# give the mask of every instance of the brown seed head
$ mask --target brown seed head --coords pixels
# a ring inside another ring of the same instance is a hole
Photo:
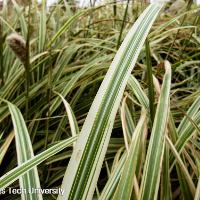
[[[7,37],[7,41],[10,47],[15,54],[20,60],[24,65],[26,61],[26,43],[23,37],[16,33],[13,33],[11,34]]]

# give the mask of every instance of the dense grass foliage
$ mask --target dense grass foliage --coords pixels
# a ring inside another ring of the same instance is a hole
[[[77,8],[74,3],[61,2],[47,10],[44,0],[42,5],[31,4],[27,6],[18,5],[14,0],[10,6],[5,1],[0,10],[0,163],[0,189],[5,188],[5,194],[0,194],[0,199],[67,199],[167,199],[200,199],[200,66],[200,26],[200,8],[196,7],[189,0],[181,9],[171,12],[170,5],[154,4],[150,6],[142,1],[130,1],[123,3],[110,2],[96,7],[84,8]],[[66,191],[64,197],[56,195],[25,194],[19,195],[9,194],[8,188],[34,188],[39,187],[44,188],[62,188]]]

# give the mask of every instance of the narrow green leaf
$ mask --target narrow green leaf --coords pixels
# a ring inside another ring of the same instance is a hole
[[[78,79],[86,73],[92,66],[93,65],[89,65],[89,66],[82,69],[75,74],[69,81],[63,89],[63,92],[62,90],[61,94],[64,98],[71,90],[74,85],[78,80]],[[62,102],[62,99],[59,97],[58,97],[54,99],[52,104],[50,108],[50,112],[52,113],[59,107]]]
[[[133,92],[136,97],[137,98],[141,105],[147,109],[149,108],[149,102],[148,98],[144,92],[136,78],[132,75],[130,75],[128,82],[128,86]]]
[[[42,12],[40,12],[40,16],[39,31],[38,40],[39,38],[38,45],[38,49],[39,53],[43,52],[45,44],[46,38],[46,0],[42,0]]]
[[[14,133],[12,131],[6,138],[4,143],[3,144],[0,149],[0,166],[1,164],[3,159],[12,141],[14,137]]]
[[[125,97],[122,102],[121,110],[120,115],[121,113],[121,118],[122,128],[124,136],[124,141],[126,136],[126,140],[125,143],[128,150],[128,144],[126,144],[126,143],[130,143],[135,127],[133,119],[133,115],[132,117],[131,112],[126,102],[126,97]]]
[[[161,196],[160,194],[161,198],[159,199],[166,200],[171,200],[172,198],[171,189],[170,178],[169,161],[169,148],[166,144],[165,147],[163,161],[163,165],[161,181]]]
[[[148,90],[149,102],[151,121],[151,125],[153,124],[155,113],[155,104],[154,106],[155,98],[153,82],[152,68],[151,55],[149,42],[147,37],[145,44],[146,56],[146,68],[147,74],[148,86]]]
[[[125,105],[127,108],[126,102],[126,98],[128,97],[125,97],[122,102],[121,109],[120,108],[120,113],[122,128],[124,138],[125,146],[127,150],[129,149],[129,145],[131,138],[132,133],[129,133],[129,131],[127,127],[126,116],[125,109]]]
[[[8,106],[12,117],[12,120],[14,128],[16,146],[18,165],[19,166],[20,166],[25,162],[34,157],[34,155],[31,142],[27,128],[22,115],[20,111],[17,107],[12,104],[8,102]],[[40,182],[37,169],[35,166],[34,168],[19,178],[20,188],[25,189],[23,190],[27,191],[31,188],[40,188]],[[22,193],[21,194],[21,198],[24,199],[43,199],[41,193],[32,193],[24,192]]]
[[[185,175],[182,172],[180,167],[177,162],[176,164],[175,162],[175,167],[178,177],[178,181],[179,181],[182,194],[185,199],[191,199],[192,197],[191,193],[188,186]],[[173,143],[176,143],[177,140],[179,136],[178,137],[177,129],[175,125],[175,122],[172,114],[170,111],[169,117],[168,128],[168,132],[170,135],[171,139]],[[174,164],[171,164],[170,161],[170,153],[169,156],[169,174],[173,168],[174,170]],[[174,156],[170,151],[171,155],[171,157]],[[175,161],[175,157],[173,157],[174,159]]]
[[[163,158],[164,146],[165,142],[164,137],[168,120],[169,106],[169,98],[171,82],[171,67],[168,61],[165,61],[165,66],[166,70],[163,82],[160,96],[152,129],[151,136],[147,153],[144,170],[143,172],[142,183],[140,193],[140,197],[142,200],[155,199],[157,198],[161,172],[161,167],[160,163],[162,163]]]
[[[68,139],[61,141],[51,147],[39,154],[29,160],[25,162],[21,165],[15,168],[4,175],[0,178],[0,188],[3,189],[10,185],[18,179],[23,175],[41,163],[57,153],[70,146],[76,141],[77,137],[76,135],[76,137],[72,137]]]
[[[195,132],[196,128],[193,123],[196,123],[195,124],[198,126],[200,125],[200,112],[198,112],[195,116],[194,115],[192,119],[193,121],[193,122],[192,124],[188,119],[187,125],[178,138],[175,144],[176,149],[180,154],[184,148],[185,145],[188,141],[193,135]],[[175,156],[170,155],[170,164],[173,166],[175,158],[173,157]],[[198,132],[198,129],[197,130]]]
[[[66,101],[62,95],[56,92],[54,92],[58,95],[59,95],[63,102],[65,106],[66,111],[68,116],[70,126],[72,134],[72,136],[75,136],[79,134],[79,129],[77,121],[71,108],[70,104]]]
[[[26,21],[24,16],[23,9],[23,8],[18,5],[15,0],[12,0],[12,2],[14,6],[14,8],[19,18],[20,24],[21,24],[22,34],[25,39],[27,36],[27,34],[28,30]]]
[[[175,147],[167,136],[167,135],[165,136],[168,144],[170,148],[175,156],[180,168],[182,173],[184,173],[185,178],[186,178],[190,191],[194,198],[195,192],[195,187],[190,175],[185,165],[180,156]]]
[[[68,30],[70,26],[77,20],[78,20],[78,18],[84,15],[89,11],[92,9],[85,9],[87,10],[82,10],[78,12],[65,22],[65,23],[57,32],[53,37],[49,43],[48,42],[48,47],[50,47],[63,33],[67,31],[67,28]]]
[[[108,181],[104,187],[104,188],[99,198],[99,200],[110,200],[112,198],[118,183],[120,179],[121,174],[123,170],[124,165],[126,160],[126,153],[124,153],[121,158],[117,165],[117,166],[113,171],[110,176]]]
[[[198,97],[190,107],[187,112],[187,115],[191,118],[196,115],[196,114],[198,111],[200,107],[200,97]],[[181,122],[178,128],[178,131],[180,135],[182,135],[184,130],[188,125],[189,123],[190,125],[190,121],[187,116],[184,116],[183,120],[181,120]]]
[[[113,197],[114,200],[121,200],[121,199],[125,200],[129,200],[131,196],[134,182],[134,178],[135,174],[137,160],[138,158],[139,146],[140,142],[139,141],[141,137],[143,126],[145,122],[146,118],[146,114],[144,110],[143,110],[139,121],[137,125],[133,134],[131,143],[130,148],[128,152],[128,155],[126,159],[125,165],[123,169],[123,172],[116,191]]]
[[[46,0],[42,0],[42,10],[39,14],[39,21],[38,38],[38,52],[41,53],[44,51],[45,47],[46,37],[47,31],[47,27],[46,22],[47,24],[46,14],[47,16],[46,9]],[[40,80],[44,75],[45,65],[43,62],[37,70],[37,79]]]

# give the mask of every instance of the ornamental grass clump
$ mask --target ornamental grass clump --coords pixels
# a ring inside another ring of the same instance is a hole
[[[8,16],[6,10],[6,0],[0,20],[2,27],[0,35],[0,55],[1,77],[4,83],[0,85],[0,192],[5,190],[5,194],[0,194],[0,199],[22,199],[97,200],[141,200],[164,199],[169,200],[200,199],[199,165],[200,161],[199,147],[200,105],[199,37],[200,31],[199,26],[200,16],[194,14],[199,8],[188,7],[187,12],[185,5],[174,18],[166,11],[167,7],[162,2],[149,4],[137,0],[133,2],[129,1],[115,4],[111,3],[86,9],[78,8],[74,11],[67,3],[62,1],[47,10],[45,1],[40,8],[35,4],[25,9],[12,0],[12,16]],[[56,188],[62,189],[65,194],[9,194],[9,187],[27,190],[31,188],[51,189]],[[25,110],[28,102],[29,109]]]

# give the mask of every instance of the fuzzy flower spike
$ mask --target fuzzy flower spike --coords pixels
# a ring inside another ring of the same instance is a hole
[[[9,46],[15,54],[20,60],[24,65],[26,62],[26,43],[23,37],[16,33],[13,33],[11,34],[7,37],[7,41],[9,45]]]

